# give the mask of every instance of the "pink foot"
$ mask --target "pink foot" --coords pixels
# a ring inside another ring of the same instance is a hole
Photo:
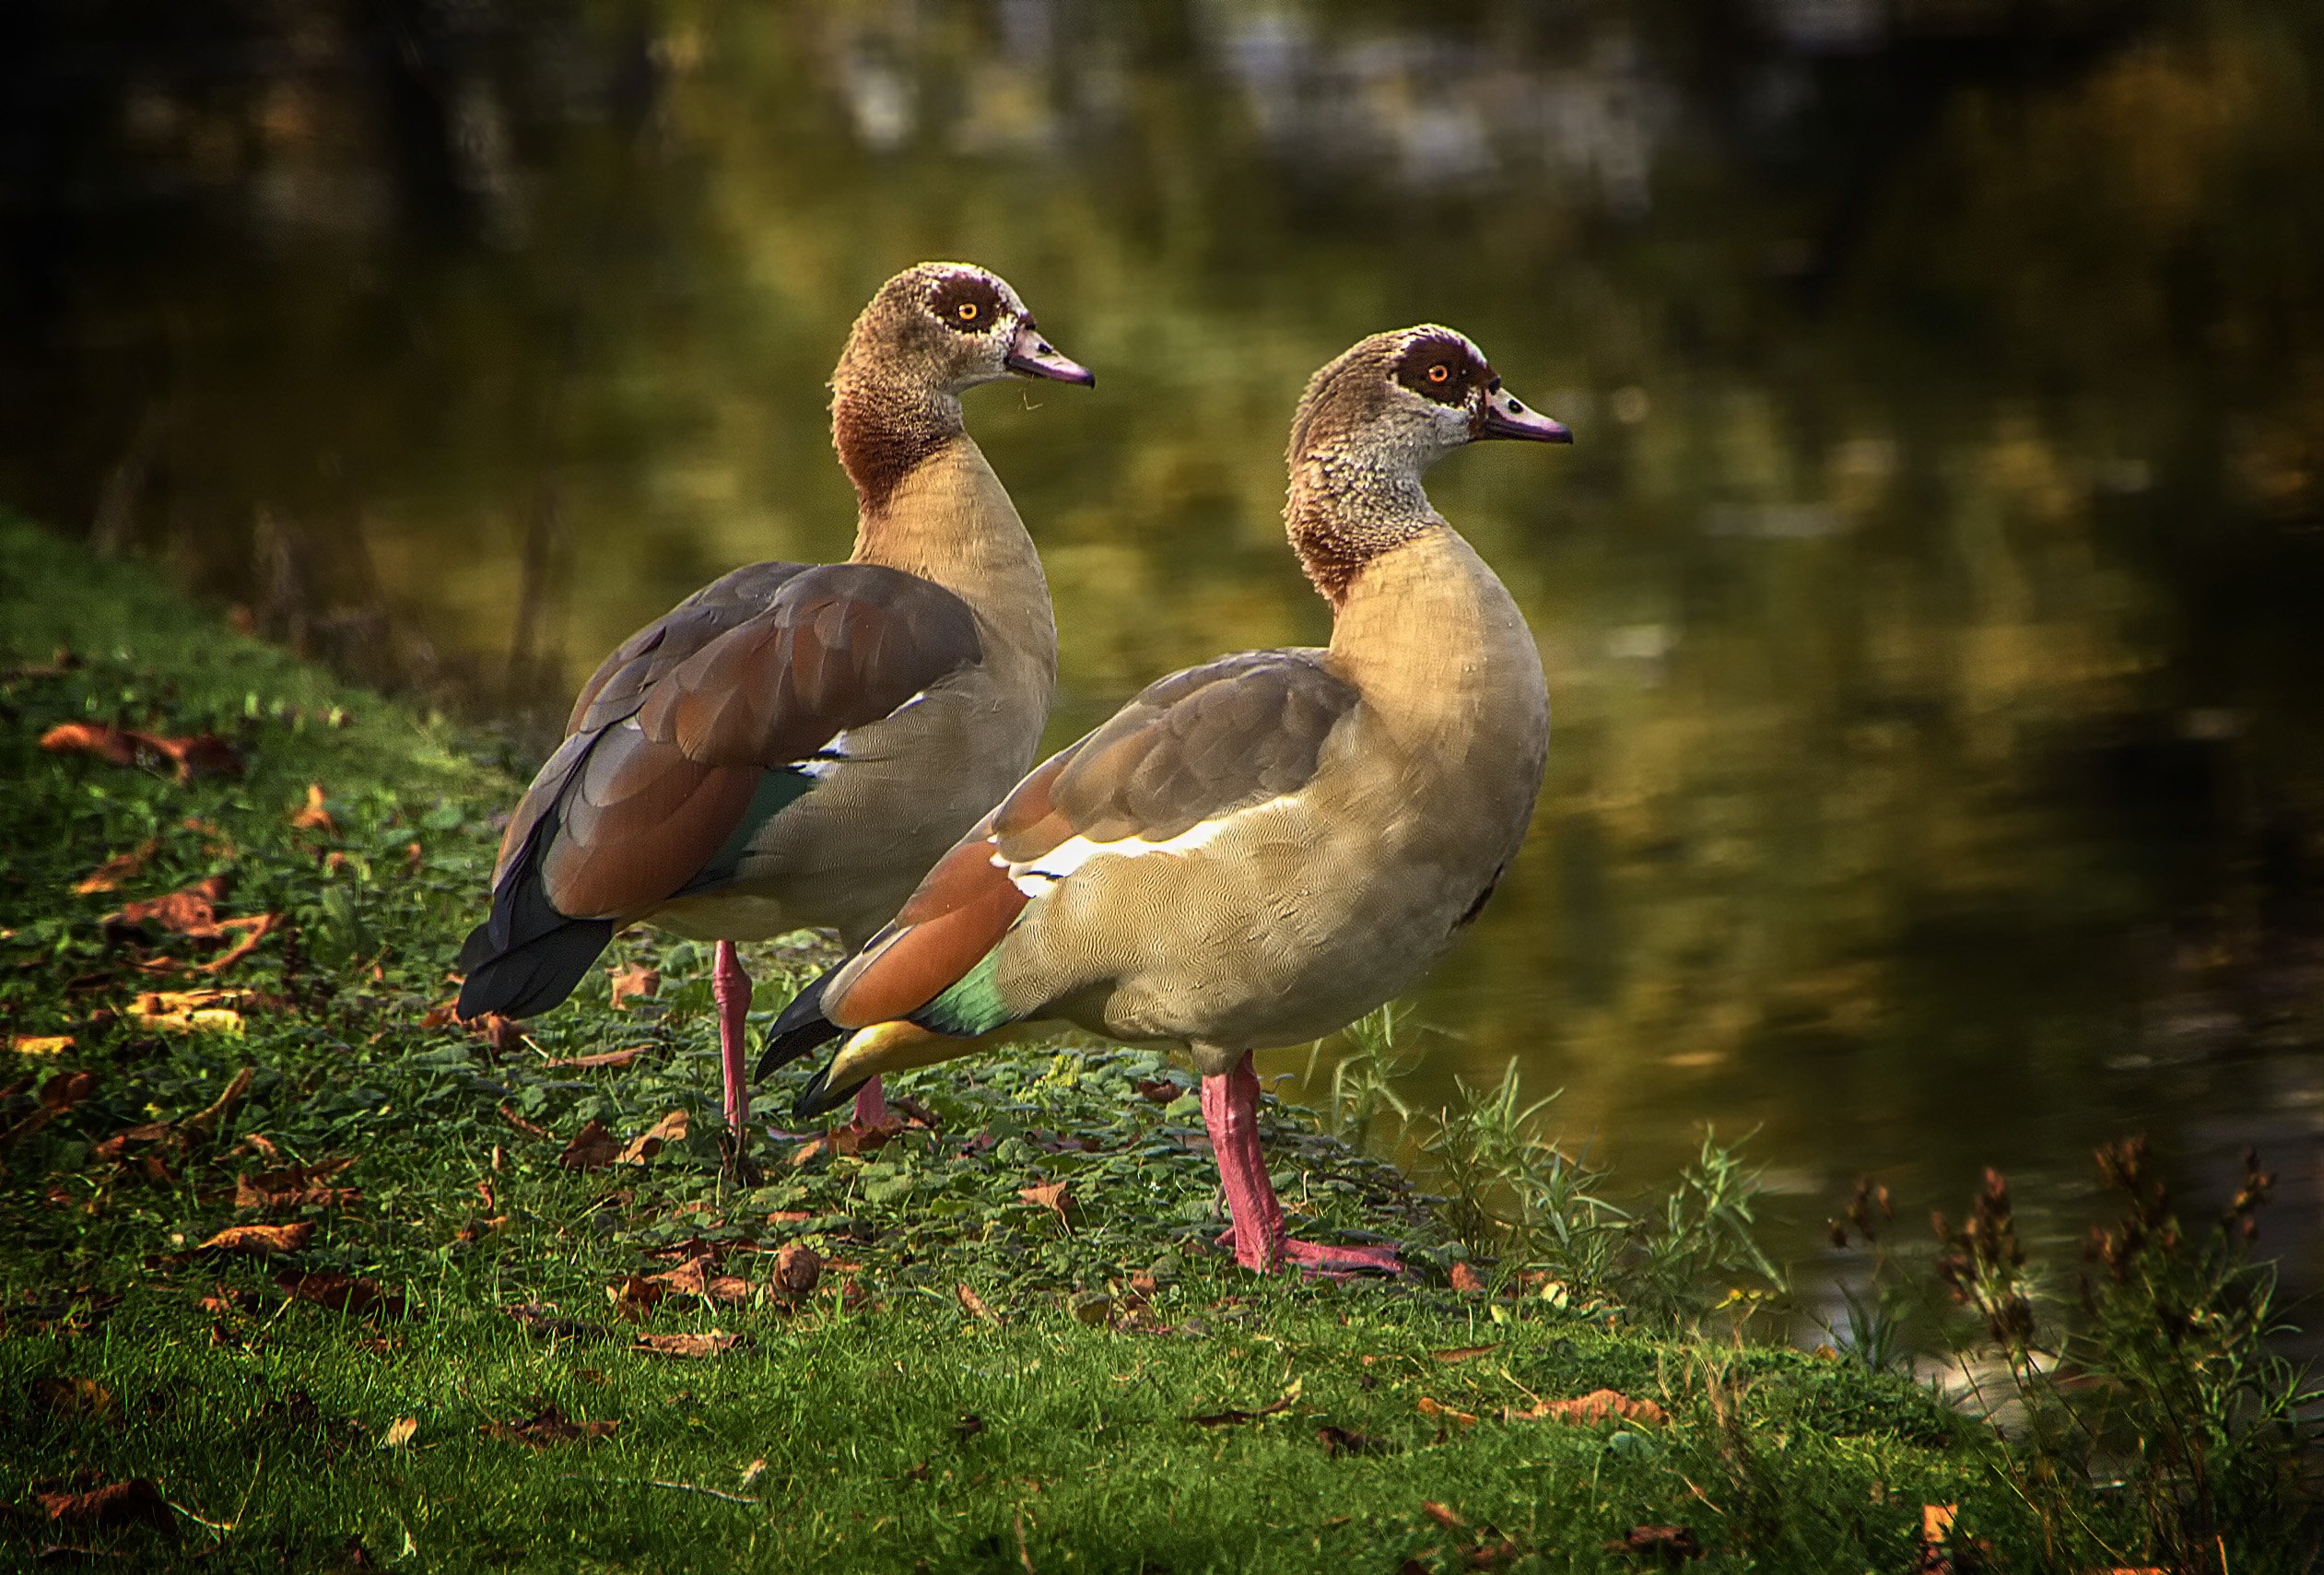
[[[894,1123],[879,1075],[874,1075],[859,1089],[855,1097],[852,1120],[854,1125],[869,1128],[884,1128]]]
[[[731,941],[717,942],[713,976],[713,991],[719,1012],[722,1081],[722,1111],[730,1146],[730,1164],[737,1169],[747,1169],[747,1084],[745,1064],[745,1024],[752,994],[751,981]]]
[[[1311,1273],[1333,1276],[1366,1271],[1401,1275],[1403,1267],[1393,1250],[1374,1248],[1333,1248],[1298,1241],[1286,1236],[1282,1209],[1268,1175],[1257,1131],[1258,1081],[1247,1052],[1230,1074],[1203,1076],[1201,1092],[1205,1122],[1225,1187],[1232,1226],[1218,1240],[1233,1250],[1239,1264],[1259,1273],[1271,1273],[1286,1260]]]

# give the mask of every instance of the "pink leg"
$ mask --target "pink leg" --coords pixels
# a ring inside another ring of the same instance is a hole
[[[1291,1239],[1285,1235],[1283,1212],[1267,1173],[1258,1134],[1257,1117],[1260,1086],[1248,1052],[1230,1074],[1203,1077],[1201,1102],[1227,1197],[1231,1228],[1220,1240],[1231,1246],[1240,1265],[1260,1273],[1271,1272],[1282,1259],[1328,1275],[1365,1269],[1400,1275],[1403,1266],[1392,1249],[1325,1247]]]
[[[892,1119],[884,1093],[881,1077],[874,1075],[859,1089],[855,1098],[852,1120],[856,1127],[879,1128],[891,1124]]]
[[[747,1087],[745,1064],[745,1022],[752,996],[751,981],[732,942],[722,940],[717,943],[713,976],[714,997],[719,1007],[724,1120],[738,1159],[742,1155],[746,1136]]]

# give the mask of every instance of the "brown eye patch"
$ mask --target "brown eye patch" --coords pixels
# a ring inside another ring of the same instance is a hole
[[[1396,380],[1411,390],[1438,403],[1453,406],[1464,404],[1472,390],[1490,376],[1467,345],[1460,340],[1431,335],[1414,341],[1400,354],[1392,372]]]
[[[939,278],[931,290],[930,309],[939,320],[958,332],[978,333],[990,329],[1003,314],[1004,303],[997,288],[989,279],[971,274],[951,274]]]

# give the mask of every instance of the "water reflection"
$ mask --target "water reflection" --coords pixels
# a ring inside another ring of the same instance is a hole
[[[1435,496],[1508,578],[1542,636],[1557,717],[1548,789],[1522,866],[1420,1005],[1443,1033],[1424,1100],[1519,1056],[1567,1129],[1641,1174],[1674,1168],[1704,1122],[1759,1133],[1811,1228],[1869,1167],[1912,1205],[1958,1202],[1983,1162],[2073,1181],[2095,1140],[2141,1128],[2228,1187],[2241,1145],[2261,1141],[2307,1238],[2324,1190],[2315,863],[2324,766],[2314,707],[2324,469],[2324,203],[2316,181],[2324,21],[2297,0],[1907,6],[1822,0],[1682,7],[993,4],[706,8],[683,4],[248,8],[229,21],[51,2],[0,26],[0,144],[7,158],[0,497],[175,565],[288,641],[540,741],[581,669],[638,623],[734,561],[843,553],[852,500],[827,452],[820,386],[847,321],[881,276],[921,255],[966,255],[1002,268],[1105,387],[1088,402],[988,392],[970,417],[1043,546],[1062,617],[1064,738],[1157,673],[1230,647],[1320,638],[1325,618],[1280,542],[1282,432],[1307,371],[1366,330],[1427,317],[1469,329],[1529,399],[1578,429],[1570,454],[1476,453],[1443,467]]]

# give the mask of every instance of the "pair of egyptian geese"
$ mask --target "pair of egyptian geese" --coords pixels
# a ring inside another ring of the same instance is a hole
[[[1240,652],[1158,679],[1100,727],[1027,773],[1051,701],[1057,641],[1043,570],[1016,509],[962,423],[961,394],[1012,374],[1091,385],[1095,375],[1051,348],[1008,283],[972,264],[921,264],[887,281],[855,323],[832,380],[834,446],[861,501],[855,551],[843,565],[755,564],[724,575],[621,644],[580,692],[563,740],[507,826],[489,913],[463,950],[462,1014],[532,1015],[563,1001],[621,926],[640,922],[713,941],[727,1130],[738,1157],[748,1117],[744,1030],[751,987],[734,944],[811,925],[835,928],[853,955],[800,993],[771,1027],[758,1072],[843,1039],[798,1100],[808,1115],[856,1095],[858,1122],[882,1121],[879,1075],[971,1053],[1018,1024],[1062,1019],[1119,1040],[1182,1045],[1202,1075],[1201,1104],[1224,1183],[1234,1256],[1250,1269],[1399,1270],[1393,1251],[1290,1240],[1259,1145],[1253,1051],[1328,1035],[1413,985],[1484,905],[1520,842],[1541,784],[1549,724],[1543,671],[1531,631],[1501,582],[1428,503],[1422,474],[1441,456],[1481,438],[1570,441],[1567,429],[1520,404],[1469,338],[1435,324],[1368,336],[1314,374],[1293,420],[1286,519],[1292,547],[1334,614],[1330,647]]]

